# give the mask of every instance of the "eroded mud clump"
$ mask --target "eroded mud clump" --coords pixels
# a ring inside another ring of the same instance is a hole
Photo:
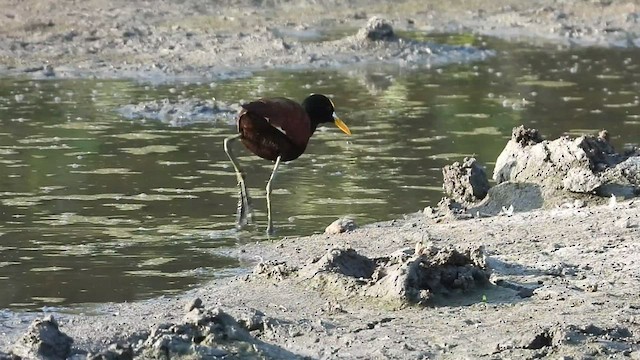
[[[42,319],[37,319],[30,325],[27,331],[14,346],[12,350],[12,354],[20,358],[35,359],[65,359],[70,355],[73,339],[60,331],[56,320],[50,315]]]
[[[521,126],[513,128],[512,133],[512,140],[524,147],[525,146],[534,145],[543,141],[542,137],[537,129],[526,128],[525,126],[521,125]]]
[[[124,117],[130,119],[140,119],[157,120],[169,123],[175,126],[182,126],[200,122],[225,121],[232,121],[235,117],[240,109],[239,105],[231,105],[212,100],[192,99],[173,100],[165,99],[148,101],[135,104],[129,104],[122,107],[117,111]]]
[[[360,255],[353,248],[334,248],[329,250],[326,254],[308,264],[301,269],[301,273],[308,277],[312,277],[318,274],[325,273],[333,273],[355,278],[370,278],[375,270],[375,262],[365,256]]]
[[[531,328],[523,329],[518,330],[513,338],[504,340],[496,346],[498,352],[510,349],[525,349],[536,350],[548,347],[554,347],[558,348],[564,345],[569,345],[578,346],[585,349],[590,347],[590,344],[596,344],[602,341],[621,341],[617,344],[622,348],[630,348],[631,346],[623,342],[632,335],[628,328],[621,326],[617,326],[610,328],[602,328],[593,324],[583,325],[565,324],[543,325],[538,325]]]
[[[404,249],[385,257],[370,259],[349,248],[335,248],[330,250],[322,257],[301,268],[300,272],[302,276],[315,281],[327,290],[341,292],[346,294],[379,298],[401,306],[412,303],[427,304],[434,295],[462,293],[477,286],[485,286],[488,282],[490,272],[486,266],[484,252],[481,246],[460,251],[451,247],[441,248],[433,246],[424,246],[419,242],[414,249]]]
[[[253,270],[253,275],[257,275],[269,278],[273,278],[277,280],[282,280],[289,276],[297,270],[297,268],[289,266],[286,262],[276,261],[270,261],[266,262],[262,262],[255,266]]]
[[[449,220],[466,219],[470,218],[472,215],[467,212],[467,207],[451,198],[447,197],[443,197],[438,203],[436,207],[429,206],[424,208],[423,213],[425,216],[438,222]]]
[[[469,203],[481,200],[486,196],[490,186],[485,172],[483,167],[479,165],[475,158],[464,158],[463,163],[456,162],[451,165],[446,166],[442,169],[443,175],[443,188],[446,194],[450,196],[456,201],[463,203]]]
[[[365,27],[361,28],[358,32],[356,36],[360,41],[368,40],[377,41],[382,40],[387,41],[396,39],[396,36],[394,32],[393,28],[389,22],[384,19],[375,16],[369,19]]]
[[[153,329],[143,344],[142,356],[149,358],[172,358],[191,354],[203,358],[211,358],[227,356],[231,349],[233,353],[241,352],[245,353],[254,352],[251,343],[253,339],[246,329],[242,328],[235,319],[218,308],[211,309],[195,308],[185,315],[184,324],[164,324]]]
[[[337,234],[352,231],[356,229],[357,225],[355,221],[351,218],[347,217],[343,217],[336,220],[326,227],[324,233],[327,234]]]
[[[617,153],[608,140],[608,133],[602,131],[599,136],[587,135],[573,139],[564,137],[551,141],[543,140],[537,130],[520,127],[513,129],[513,136],[497,159],[493,177],[498,184],[508,181],[541,185],[544,189],[558,189],[576,193],[595,193],[602,196],[618,195],[627,197],[639,193],[640,184],[637,180],[638,176],[633,173],[633,158],[638,156],[637,152],[624,155]]]
[[[129,359],[133,358],[166,359],[205,359],[228,358],[259,358],[270,359],[287,358],[286,351],[259,341],[249,331],[264,329],[267,320],[261,312],[254,310],[240,316],[241,320],[237,322],[234,317],[217,307],[207,308],[201,304],[195,307],[190,306],[194,301],[188,303],[186,308],[192,308],[185,315],[182,323],[168,323],[155,326],[148,332],[131,335],[128,339],[109,345],[106,350],[97,353],[89,354],[88,359]]]

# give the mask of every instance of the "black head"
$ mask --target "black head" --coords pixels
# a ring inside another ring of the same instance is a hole
[[[302,105],[311,120],[311,129],[313,133],[320,123],[335,123],[337,127],[347,134],[352,135],[349,129],[343,121],[339,119],[335,112],[334,103],[328,98],[321,94],[313,94],[304,99]]]
[[[302,105],[303,107],[313,122],[319,123],[334,122],[333,115],[335,111],[333,104],[331,100],[325,96],[321,94],[313,94],[304,99]]]

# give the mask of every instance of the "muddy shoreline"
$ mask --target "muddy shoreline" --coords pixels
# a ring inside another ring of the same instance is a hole
[[[249,75],[251,71],[276,68],[321,68],[347,65],[387,62],[398,66],[435,65],[463,61],[468,54],[437,56],[440,50],[436,45],[420,49],[397,44],[393,46],[363,42],[352,36],[373,16],[380,16],[389,21],[396,31],[473,33],[532,43],[574,46],[640,47],[640,6],[638,1],[538,1],[526,4],[515,1],[455,1],[425,5],[413,0],[389,3],[356,1],[345,4],[333,0],[252,2],[245,0],[217,2],[212,6],[193,0],[176,3],[159,1],[113,2],[106,4],[95,0],[72,4],[33,0],[29,1],[4,0],[0,9],[0,74],[40,78],[61,77],[131,78],[150,82],[207,81]]]
[[[498,179],[506,182],[489,190],[488,199],[477,203],[462,186],[460,203],[453,200],[390,222],[373,224],[345,233],[278,240],[272,243],[245,245],[231,253],[253,270],[239,277],[217,280],[181,295],[123,304],[103,304],[61,312],[51,309],[55,318],[31,323],[45,314],[0,312],[0,359],[31,358],[52,338],[47,358],[127,359],[132,357],[237,358],[529,358],[551,356],[558,358],[640,358],[640,312],[637,252],[640,227],[637,154],[619,158],[607,148],[606,136],[544,142],[531,134],[524,137],[514,133]],[[386,20],[395,31],[462,32],[558,46],[640,47],[640,1],[455,1],[427,5],[417,2],[270,1],[260,6],[250,0],[222,1],[211,7],[194,0],[180,2],[144,1],[94,2],[0,1],[0,74],[44,78],[92,77],[133,79],[152,82],[209,81],[250,74],[254,70],[277,68],[319,68],[363,64],[427,67],[494,56],[490,49],[439,46],[394,36],[375,40],[357,33],[375,14]],[[557,172],[563,163],[550,161],[540,182],[525,170],[541,151],[564,151],[575,156],[576,164]],[[455,165],[456,178],[464,178],[472,164]]]

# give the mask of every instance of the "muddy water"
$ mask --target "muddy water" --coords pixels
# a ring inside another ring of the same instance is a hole
[[[0,308],[27,309],[69,306],[85,302],[128,301],[162,293],[179,292],[210,278],[240,271],[239,263],[223,256],[224,249],[242,242],[264,240],[265,217],[264,186],[272,166],[237,147],[254,199],[256,225],[241,231],[234,230],[235,178],[220,144],[234,130],[232,123],[201,123],[178,127],[156,121],[133,121],[124,119],[114,110],[124,104],[163,98],[216,98],[233,104],[262,95],[281,95],[298,98],[311,91],[333,94],[339,113],[355,133],[351,138],[334,129],[317,132],[303,157],[280,168],[273,195],[276,236],[302,235],[320,231],[336,217],[351,214],[360,223],[389,219],[435,204],[441,197],[441,166],[473,154],[490,168],[514,126],[525,124],[539,128],[547,137],[609,129],[616,148],[637,145],[640,140],[640,51],[578,50],[535,48],[460,37],[442,38],[437,41],[468,41],[498,49],[498,56],[486,62],[426,70],[400,70],[392,67],[261,73],[250,78],[199,84],[180,84],[152,87],[125,81],[1,79],[0,89]]]

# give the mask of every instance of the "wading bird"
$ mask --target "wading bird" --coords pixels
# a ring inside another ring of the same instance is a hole
[[[272,234],[273,230],[272,216],[270,195],[273,181],[281,161],[290,161],[296,159],[303,154],[309,141],[319,124],[332,122],[346,134],[351,135],[349,128],[336,114],[333,102],[325,96],[320,94],[313,94],[305,98],[302,104],[286,98],[263,98],[243,105],[237,119],[238,134],[229,137],[224,140],[224,149],[233,165],[237,179],[240,192],[237,213],[237,220],[239,228],[244,225],[250,220],[250,212],[249,195],[246,187],[244,175],[240,168],[237,160],[231,151],[230,143],[239,138],[246,148],[256,155],[267,160],[275,161],[274,167],[266,186],[266,194],[268,218],[267,233]]]

